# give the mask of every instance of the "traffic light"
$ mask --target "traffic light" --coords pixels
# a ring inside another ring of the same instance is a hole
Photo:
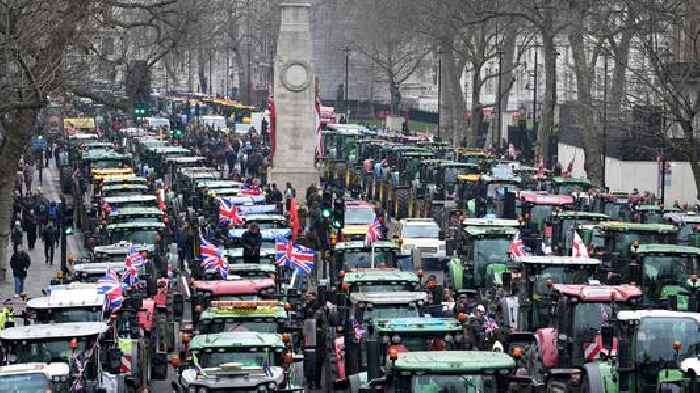
[[[135,103],[134,108],[134,117],[138,119],[145,117],[147,108],[145,103]]]
[[[321,210],[321,218],[325,220],[330,218],[332,213],[332,209],[328,207],[323,207]]]
[[[182,132],[180,129],[176,128],[170,130],[170,135],[171,139],[181,139],[182,137]]]
[[[345,207],[343,201],[336,201],[334,204],[332,219],[332,224],[334,228],[340,229],[344,227],[344,219]]]

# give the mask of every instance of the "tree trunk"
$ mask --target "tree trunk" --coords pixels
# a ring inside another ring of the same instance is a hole
[[[538,130],[538,138],[539,152],[544,159],[547,166],[551,168],[552,164],[550,154],[550,140],[554,127],[554,119],[556,100],[556,60],[553,36],[550,31],[544,30],[542,34],[543,47],[545,62],[545,90],[542,115],[542,125]]]
[[[592,184],[601,184],[602,174],[601,145],[598,131],[598,127],[594,126],[593,115],[593,108],[591,94],[592,72],[593,68],[588,62],[586,58],[584,39],[584,28],[582,24],[578,23],[584,19],[579,11],[577,17],[574,18],[573,29],[569,35],[568,39],[571,46],[574,63],[574,69],[576,74],[577,92],[577,100],[576,123],[583,133],[583,143],[585,157],[584,166],[587,173],[588,177]],[[595,59],[593,59],[591,64],[595,64]]]
[[[206,61],[207,61],[202,48],[199,48],[197,52],[198,56],[197,57],[197,61],[199,85],[199,92],[206,94],[208,91],[208,87],[207,78],[205,70]]]
[[[4,140],[0,149],[0,280],[12,275],[7,264],[9,260],[8,252],[10,229],[13,207],[13,190],[20,156],[30,142],[30,136],[32,132],[36,115],[35,110],[26,109],[20,110],[9,116],[10,120],[6,123],[13,131],[3,130]]]
[[[472,93],[471,122],[471,131],[468,135],[467,142],[468,147],[484,147],[484,141],[478,141],[483,127],[483,122],[480,99],[481,83],[480,73],[481,65],[473,64],[472,79],[472,88],[471,95]]]
[[[400,115],[401,101],[400,85],[392,80],[390,83],[391,105],[391,109],[392,115],[398,116]]]
[[[438,95],[439,109],[438,107],[439,131],[440,139],[449,141],[453,139],[452,128],[453,113],[452,112],[453,106],[450,97],[451,86],[444,81],[451,79],[451,75],[447,75],[452,72],[452,68],[449,63],[453,57],[451,47],[444,39],[440,44],[442,49],[438,55],[439,59],[438,64]]]
[[[510,28],[505,35],[503,39],[503,52],[501,60],[501,65],[502,69],[499,69],[500,91],[500,109],[499,107],[501,123],[503,125],[503,113],[508,110],[509,98],[509,93],[512,87],[513,83],[514,54],[517,37],[520,32],[514,28]],[[507,133],[506,129],[501,128],[501,133],[500,138],[505,139],[508,143]]]
[[[622,33],[621,39],[614,47],[614,67],[612,77],[612,84],[609,96],[610,97],[607,105],[608,117],[619,121],[622,102],[625,95],[626,79],[626,74],[628,68],[630,45],[633,34],[632,29],[625,29]]]
[[[464,94],[460,80],[464,66],[464,62],[453,57],[450,63],[451,67],[447,80],[448,84],[451,88],[450,90],[451,94],[449,97],[451,104],[450,106],[452,111],[452,120],[451,124],[452,128],[452,132],[456,146],[466,146],[465,121],[464,115],[465,111],[465,107]]]

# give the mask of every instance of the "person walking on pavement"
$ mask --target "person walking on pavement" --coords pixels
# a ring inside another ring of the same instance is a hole
[[[28,213],[23,218],[23,225],[24,229],[27,233],[27,244],[29,251],[34,249],[37,236],[37,223],[35,214],[33,209],[30,209]]]
[[[12,231],[13,253],[17,253],[18,249],[23,243],[24,234],[22,228],[21,222],[18,220],[16,220]]]
[[[260,263],[260,250],[262,242],[262,239],[259,227],[256,223],[251,223],[249,226],[247,231],[242,235],[243,255],[243,259],[244,263]]]
[[[23,177],[25,185],[25,195],[30,195],[31,193],[33,177],[35,169],[32,163],[28,162],[24,167],[23,171]]]
[[[44,244],[44,249],[45,263],[53,265],[54,252],[55,246],[57,242],[58,238],[56,230],[50,222],[44,229],[42,233],[42,240]]]
[[[10,260],[10,266],[13,271],[15,292],[15,297],[19,297],[24,291],[24,282],[27,276],[27,272],[31,264],[30,256],[24,251],[21,244],[16,249]]]

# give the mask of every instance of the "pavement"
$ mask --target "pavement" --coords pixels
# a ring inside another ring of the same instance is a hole
[[[52,278],[55,278],[56,272],[60,270],[60,247],[56,247],[54,251],[54,258],[53,265],[45,264],[43,242],[38,235],[34,250],[28,250],[26,246],[26,234],[25,237],[25,249],[29,254],[31,259],[31,263],[25,284],[25,292],[31,297],[42,296],[42,289],[46,288]],[[59,201],[61,192],[60,187],[60,173],[55,166],[55,160],[49,160],[50,167],[44,169],[43,178],[43,184],[39,183],[38,173],[35,173],[32,187],[33,191],[40,187],[45,197],[49,200]],[[7,264],[8,272],[6,281],[0,281],[0,299],[4,300],[13,297],[14,293],[14,284],[11,270],[9,267],[9,259],[12,254],[12,246],[10,245],[7,252],[8,260]],[[79,233],[75,234],[67,237],[67,243],[66,256],[82,254],[82,241]]]

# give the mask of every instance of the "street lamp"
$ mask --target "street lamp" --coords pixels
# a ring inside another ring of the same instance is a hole
[[[346,122],[349,122],[350,113],[349,106],[349,56],[351,49],[347,45],[343,50],[345,53],[345,75],[344,98],[345,116]]]
[[[437,50],[438,60],[438,79],[437,77],[438,90],[437,113],[438,111],[437,122],[437,132],[436,137],[439,142],[440,138],[440,121],[441,105],[442,97],[441,99],[442,87],[442,51],[439,45]]]
[[[603,107],[602,111],[603,133],[602,164],[602,188],[605,189],[606,187],[606,169],[607,147],[607,92],[608,70],[608,60],[609,52],[606,48],[604,55],[604,69],[603,92]]]
[[[498,56],[498,67],[497,94],[497,118],[498,124],[496,129],[497,131],[496,135],[499,148],[503,148],[502,141],[502,93],[501,89],[502,77],[502,70],[503,52],[501,44],[497,44],[498,46],[497,54]]]

